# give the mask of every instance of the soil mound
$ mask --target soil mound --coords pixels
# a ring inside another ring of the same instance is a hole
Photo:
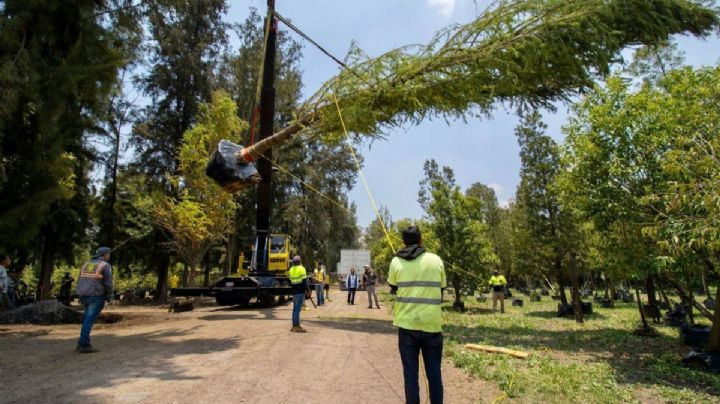
[[[9,311],[0,312],[0,324],[26,323],[39,324],[64,324],[81,323],[83,315],[55,300],[47,300],[25,305]]]

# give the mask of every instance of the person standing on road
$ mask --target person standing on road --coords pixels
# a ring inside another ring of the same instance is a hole
[[[67,306],[70,306],[72,299],[72,284],[74,281],[69,272],[65,272],[65,273],[61,281],[60,291],[58,300]]]
[[[7,268],[11,265],[11,260],[8,254],[0,254],[0,311],[8,310],[13,307],[9,297],[9,292],[11,279],[10,279]]]
[[[301,257],[297,255],[293,257],[292,262],[293,266],[288,271],[293,293],[293,301],[292,324],[291,332],[296,332],[303,333],[308,332],[300,326],[300,312],[305,301],[305,294],[307,286],[307,275],[306,270],[301,263]]]
[[[321,264],[320,267],[324,274],[324,283],[323,288],[324,286],[325,295],[324,297],[326,302],[333,302],[330,298],[330,275],[327,271],[325,265]]]
[[[507,282],[504,276],[499,274],[499,270],[494,270],[493,275],[490,279],[489,282],[490,287],[493,289],[493,311],[497,311],[497,301],[500,300],[501,309],[501,313],[504,313],[504,288]]]
[[[84,313],[81,331],[76,350],[79,353],[90,353],[98,351],[90,344],[90,335],[93,325],[103,309],[106,301],[111,301],[113,294],[112,267],[109,263],[111,248],[107,247],[101,247],[96,250],[95,254],[91,260],[84,264],[80,271],[76,292],[84,308]]]
[[[317,305],[323,305],[325,300],[324,295],[324,284],[326,275],[323,268],[316,266],[314,272],[313,277],[315,281],[315,289],[318,302]]]
[[[347,303],[353,305],[354,305],[355,294],[358,287],[359,280],[354,267],[351,268],[351,272],[346,279],[346,285],[348,292]]]
[[[363,276],[363,284],[366,289],[368,296],[368,308],[372,309],[372,298],[374,297],[375,304],[377,309],[380,309],[379,305],[378,298],[376,291],[376,287],[378,278],[375,272],[371,269],[369,265],[365,265],[364,268],[365,272]]]
[[[432,404],[441,404],[443,400],[443,391],[441,365],[443,344],[441,303],[442,299],[442,289],[446,287],[446,277],[443,263],[440,257],[426,251],[422,244],[421,231],[415,226],[409,226],[401,232],[405,247],[397,251],[390,264],[388,282],[392,288],[397,290],[393,325],[398,327],[398,344],[403,370],[406,404],[420,404],[418,376],[419,368],[419,354],[422,353],[429,389],[429,397]]]

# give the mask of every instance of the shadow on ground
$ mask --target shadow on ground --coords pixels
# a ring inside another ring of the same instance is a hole
[[[337,330],[368,333],[397,334],[397,328],[393,327],[391,320],[383,320],[364,318],[336,317],[319,317],[315,319],[302,320],[301,322],[310,324],[314,326],[336,329]]]
[[[559,318],[563,318],[574,322],[575,320],[573,316],[569,316],[559,317],[557,315],[557,311],[534,311],[525,313],[526,316],[551,319]],[[593,314],[585,314],[584,318],[589,320],[592,319],[599,319],[597,320],[607,319],[606,315],[596,312],[591,313]]]

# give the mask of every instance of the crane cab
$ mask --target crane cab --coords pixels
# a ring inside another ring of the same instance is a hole
[[[268,239],[268,270],[276,274],[281,274],[287,271],[290,265],[290,254],[289,237],[285,234],[272,234]]]

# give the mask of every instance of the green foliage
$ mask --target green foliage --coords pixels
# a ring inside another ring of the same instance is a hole
[[[224,93],[216,91],[210,104],[201,104],[199,108],[200,112],[197,124],[185,133],[179,153],[179,168],[181,176],[172,178],[172,182],[183,190],[179,198],[175,199],[164,196],[159,197],[159,204],[154,210],[155,222],[172,236],[166,245],[194,270],[199,261],[213,244],[228,237],[232,226],[233,213],[236,206],[232,196],[222,191],[204,172],[207,159],[221,138],[233,139],[242,129],[243,125],[237,116],[235,103]]]
[[[441,175],[435,160],[430,160],[425,162],[425,178],[421,183],[420,196],[428,195],[426,211],[432,236],[428,247],[440,256],[446,264],[446,271],[448,279],[454,290],[456,301],[461,301],[461,295],[474,291],[479,283],[488,277],[491,265],[498,263],[488,236],[487,227],[476,215],[483,202],[475,197],[466,197],[454,183],[454,175],[450,167],[443,167]]]
[[[661,247],[675,255],[691,254],[699,250],[706,250],[718,255],[720,251],[720,157],[717,152],[720,148],[720,68],[716,67],[696,71],[686,68],[669,73],[660,83],[660,88],[645,95],[643,106],[650,111],[664,111],[646,118],[652,121],[652,131],[659,137],[668,142],[667,152],[663,154],[660,164],[666,187],[648,195],[643,201],[658,207],[657,222],[645,228],[646,232],[659,238]]]
[[[619,53],[625,46],[638,44],[655,45],[665,40],[672,34],[686,32],[701,36],[710,34],[718,25],[718,14],[696,2],[683,0],[524,0],[520,1],[499,1],[469,24],[452,27],[439,33],[426,46],[410,46],[392,50],[376,58],[366,58],[357,48],[350,51],[350,68],[329,81],[300,108],[296,118],[308,131],[329,139],[339,139],[343,132],[335,110],[334,97],[339,100],[348,130],[369,136],[381,136],[384,129],[417,123],[430,116],[450,118],[489,115],[498,101],[512,104],[550,107],[553,101],[564,99],[592,86],[594,74],[608,74],[611,64],[620,58]]]

